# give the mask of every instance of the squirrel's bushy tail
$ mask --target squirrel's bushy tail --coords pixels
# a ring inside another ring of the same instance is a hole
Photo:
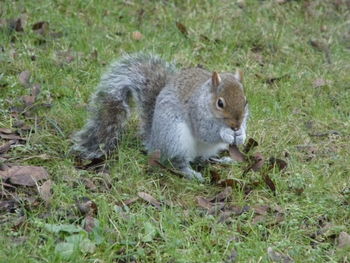
[[[85,127],[74,136],[74,141],[73,152],[82,158],[89,159],[100,158],[110,153],[117,145],[123,128],[130,114],[130,106],[129,106],[131,95],[135,98],[141,117],[141,133],[144,138],[150,135],[155,103],[159,93],[166,84],[169,77],[176,71],[175,66],[164,61],[157,56],[149,54],[138,53],[131,55],[126,55],[116,62],[112,64],[108,72],[103,76],[96,92],[93,96],[89,106],[90,115]]]

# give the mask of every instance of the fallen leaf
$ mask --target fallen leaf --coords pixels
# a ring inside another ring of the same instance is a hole
[[[47,172],[43,167],[31,166],[13,166],[4,171],[0,171],[0,177],[4,178],[10,183],[14,185],[29,186],[33,186],[37,185],[38,182],[48,178],[49,176]]]
[[[313,39],[309,41],[310,45],[314,48],[319,51],[324,51],[328,50],[329,46],[328,45],[325,41]]]
[[[212,209],[213,203],[210,202],[210,201],[203,197],[198,196],[197,198],[196,196],[197,203],[199,206],[205,209],[209,210],[211,207]]]
[[[160,164],[161,153],[160,150],[157,150],[153,152],[148,155],[148,162],[149,166],[159,166]]]
[[[19,76],[19,80],[20,84],[24,86],[24,87],[28,87],[30,83],[31,72],[27,70],[22,72],[21,72]]]
[[[76,201],[76,205],[80,213],[85,216],[93,216],[97,215],[98,211],[98,207],[97,207],[96,203],[87,197],[83,197]]]
[[[269,259],[273,261],[273,262],[290,263],[294,262],[294,260],[290,257],[289,256],[275,251],[270,247],[268,247],[267,251]]]
[[[16,212],[16,210],[19,206],[19,204],[17,200],[11,199],[12,200],[7,200],[1,201],[0,199],[0,212],[7,212],[12,213]]]
[[[27,218],[24,214],[24,216],[20,216],[20,217],[15,219],[12,223],[12,224],[11,228],[15,231],[18,231],[20,228],[21,227],[26,223]]]
[[[270,167],[269,169],[272,169],[276,167],[281,171],[285,169],[288,165],[287,162],[281,159],[277,159],[277,158],[272,157],[269,159]]]
[[[244,154],[240,152],[237,146],[233,144],[229,146],[229,151],[231,158],[238,162],[242,162],[246,159]]]
[[[319,78],[315,80],[314,79],[313,86],[315,88],[319,88],[327,85],[327,83],[324,79],[320,78]]]
[[[87,178],[83,178],[82,181],[83,183],[86,188],[87,189],[88,189],[94,192],[97,191],[98,188],[97,187],[91,180]]]
[[[207,199],[211,202],[217,202],[224,201],[232,195],[232,188],[230,187],[226,187],[223,191],[217,194],[217,195],[210,199]]]
[[[23,26],[24,19],[22,18],[13,18],[9,19],[0,19],[0,30],[1,28],[9,30],[11,33],[11,31],[22,32],[24,31]]]
[[[222,211],[220,214],[219,218],[217,222],[220,223],[224,223],[228,221],[234,213],[235,212],[229,211]]]
[[[342,249],[345,248],[350,248],[350,235],[347,233],[343,231],[344,232],[340,232],[338,239],[338,248]]]
[[[284,221],[285,218],[284,213],[280,212],[279,212],[275,214],[275,218],[273,220],[266,224],[266,227],[273,227]]]
[[[161,203],[154,198],[154,197],[147,193],[143,192],[138,192],[138,196],[142,199],[159,209],[161,209]]]
[[[179,31],[185,36],[189,35],[188,34],[188,33],[187,29],[185,25],[179,22],[176,22],[176,25]]]
[[[237,185],[240,185],[240,182],[236,180],[232,179],[222,179],[224,180],[220,180],[218,183],[219,186],[224,187],[233,187]]]
[[[14,140],[10,140],[10,141],[2,145],[0,145],[0,155],[5,153],[9,151],[8,150],[12,147],[10,146],[14,144],[18,141]]]
[[[247,168],[243,171],[243,175],[244,175],[250,171],[250,170],[257,171],[261,169],[264,163],[264,158],[262,154],[260,153],[256,153],[250,158],[251,160],[251,164],[249,164]]]
[[[92,232],[96,226],[98,221],[93,216],[89,215],[88,215],[84,218],[83,225],[83,229],[88,232]]]
[[[256,214],[261,215],[265,215],[263,216],[267,215],[268,212],[271,208],[269,206],[265,205],[260,205],[262,206],[254,206],[253,209]]]
[[[33,85],[31,93],[32,96],[37,97],[39,94],[41,90],[41,85],[37,83],[33,84]]]
[[[143,37],[142,33],[138,31],[136,31],[132,33],[132,38],[137,41],[141,40]]]
[[[207,213],[210,215],[216,215],[225,207],[226,203],[222,202],[217,202],[219,203],[214,203],[212,207],[209,209]]]
[[[212,169],[210,169],[210,178],[211,184],[215,184],[219,182],[221,178],[220,174],[216,171]],[[1,154],[1,150],[0,151]],[[1,146],[0,148],[1,149]]]
[[[50,203],[52,195],[52,188],[53,182],[50,180],[48,180],[45,182],[40,186],[39,185],[38,191],[40,196],[46,203]]]
[[[22,96],[22,99],[24,103],[26,106],[27,107],[28,107],[34,104],[36,98],[34,97],[36,96],[29,95],[26,95]]]
[[[265,221],[266,220],[266,216],[264,215],[258,215],[254,216],[254,217],[252,221],[252,224],[257,224]]]
[[[124,200],[123,199],[122,204],[125,206],[127,206],[135,202],[139,199],[139,197],[135,197],[130,199]]]
[[[276,188],[274,183],[271,179],[267,173],[268,172],[266,172],[262,174],[262,177],[263,179],[266,184],[275,195],[276,192]]]
[[[243,150],[243,152],[247,154],[248,153],[253,149],[259,145],[257,141],[256,142],[253,138],[249,138],[249,139]]]
[[[0,132],[0,137],[1,139],[10,140],[20,140],[25,141],[26,139],[21,137],[21,136],[18,135],[13,133],[11,134],[4,134]]]
[[[7,134],[12,134],[13,132],[11,129],[7,128],[0,128],[0,133]]]
[[[46,35],[48,33],[49,29],[49,23],[46,21],[40,21],[38,22],[34,24],[33,23],[32,30],[35,32],[41,35]]]

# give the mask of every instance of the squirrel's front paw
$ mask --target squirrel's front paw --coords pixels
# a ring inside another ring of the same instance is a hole
[[[245,131],[244,131],[241,129],[236,132],[235,133],[235,144],[238,145],[244,144],[246,138],[246,134]]]
[[[230,144],[235,143],[235,135],[234,131],[228,128],[227,128],[220,130],[220,136],[225,143]]]

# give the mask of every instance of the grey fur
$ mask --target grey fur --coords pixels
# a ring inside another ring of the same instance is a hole
[[[190,163],[196,159],[207,159],[216,155],[220,150],[226,149],[230,143],[242,144],[246,136],[246,123],[248,116],[247,106],[244,114],[244,118],[241,127],[238,131],[234,131],[226,124],[222,118],[217,118],[212,109],[213,100],[211,76],[210,72],[196,68],[177,71],[174,66],[162,60],[156,56],[139,53],[131,56],[127,55],[111,66],[109,71],[103,76],[100,84],[90,103],[90,118],[84,128],[76,134],[73,148],[81,157],[91,159],[100,157],[111,152],[118,144],[122,130],[130,113],[129,103],[131,96],[135,98],[139,111],[141,126],[141,135],[148,152],[160,150],[163,161],[170,160],[175,167],[179,169],[189,178],[193,178],[203,181],[203,176],[191,168]],[[224,78],[235,78],[232,73],[223,73]],[[222,162],[228,162],[227,158]]]
[[[175,66],[164,61],[157,56],[149,54],[139,53],[131,55],[125,55],[119,60],[111,65],[108,72],[103,76],[97,90],[90,101],[89,110],[90,115],[85,127],[74,136],[74,142],[73,151],[83,158],[89,159],[100,158],[111,153],[117,147],[121,134],[123,128],[130,114],[130,109],[129,102],[132,94],[136,100],[141,117],[141,135],[146,141],[150,133],[154,108],[156,98],[161,90],[168,83],[168,78],[176,72]]]

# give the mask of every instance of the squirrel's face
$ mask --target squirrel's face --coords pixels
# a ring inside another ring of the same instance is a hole
[[[220,76],[218,73],[214,72],[212,75],[211,83],[213,96],[212,107],[213,112],[216,117],[223,120],[231,129],[236,130],[240,129],[242,123],[247,109],[247,102],[241,81],[242,81],[242,73],[231,74],[233,73],[224,73]]]

